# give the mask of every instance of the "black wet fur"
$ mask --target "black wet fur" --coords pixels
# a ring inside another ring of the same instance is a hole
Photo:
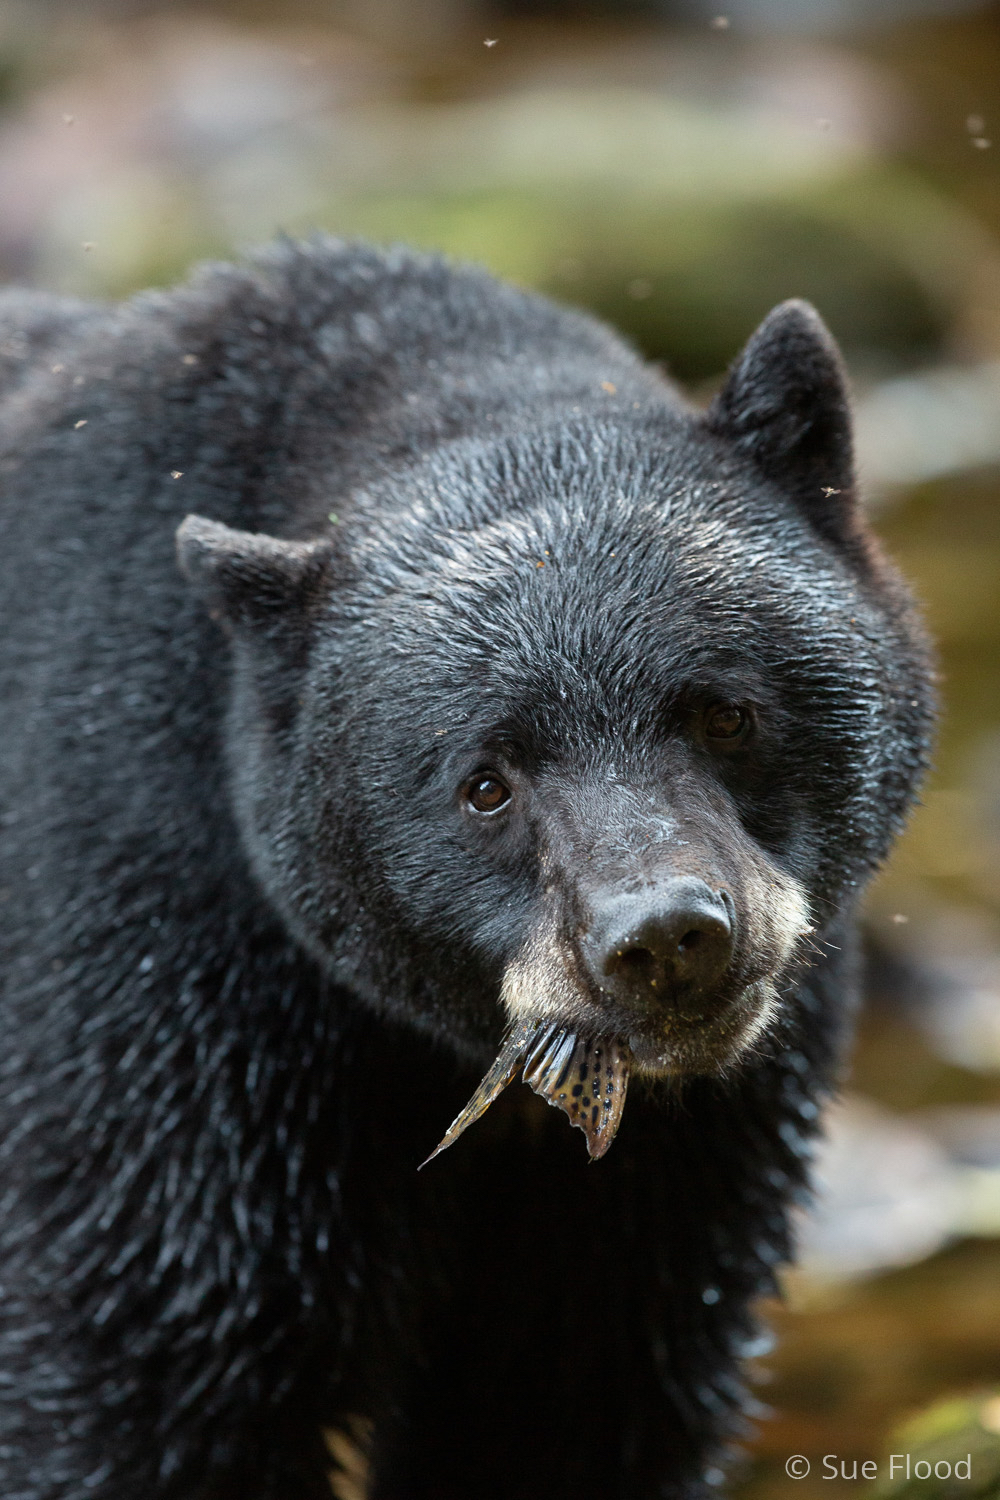
[[[318,1500],[329,1495],[321,1427],[358,1415],[372,1421],[372,1500],[540,1500],[583,1492],[614,1500],[694,1500],[709,1488],[747,1417],[741,1360],[757,1339],[750,1303],[789,1254],[788,1207],[802,1197],[819,1106],[835,1075],[855,989],[854,905],[903,818],[925,761],[931,708],[925,649],[904,591],[854,511],[846,397],[836,352],[814,313],[796,303],[773,313],[704,417],[599,323],[437,259],[317,240],[197,273],[189,285],[102,310],[9,292],[0,303],[0,927],[3,1039],[0,1055],[0,1493],[4,1500]],[[742,1059],[681,1086],[633,1081],[617,1142],[592,1166],[578,1132],[517,1083],[451,1151],[416,1173],[497,1051],[499,982],[541,910],[540,828],[568,870],[601,845],[600,868],[640,862],[653,818],[713,822],[705,843],[723,860],[731,831],[805,888],[815,930],[783,977],[779,1016]],[[754,749],[715,758],[688,728],[710,694],[754,700],[762,720]],[[528,812],[486,829],[466,815],[458,787],[503,756]],[[187,513],[299,547],[189,526],[178,570],[173,534]]]

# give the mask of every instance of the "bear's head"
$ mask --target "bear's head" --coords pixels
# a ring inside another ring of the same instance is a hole
[[[285,541],[190,517],[179,532],[180,563],[231,634],[236,676],[227,737],[237,817],[257,878],[297,939],[366,1002],[403,1016],[474,1058],[494,1052],[501,1021],[555,1024],[574,1036],[613,1040],[652,1075],[722,1071],[755,1046],[886,850],[904,815],[925,760],[930,707],[924,647],[903,589],[866,532],[856,504],[847,395],[838,353],[816,313],[799,302],[778,308],[754,335],[707,413],[684,410],[669,396],[526,418],[521,430],[445,444],[337,507],[344,519],[315,541]]]

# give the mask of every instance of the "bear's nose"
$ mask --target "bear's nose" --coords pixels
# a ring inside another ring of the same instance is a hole
[[[636,895],[617,896],[598,911],[585,943],[586,959],[599,988],[623,1000],[655,998],[658,989],[668,1001],[670,990],[683,986],[686,991],[704,991],[720,978],[729,963],[733,952],[733,926],[726,904],[704,881],[691,877],[677,877]]]

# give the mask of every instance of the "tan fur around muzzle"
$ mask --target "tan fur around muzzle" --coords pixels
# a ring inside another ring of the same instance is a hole
[[[621,1120],[630,1071],[634,1061],[627,1043],[615,1036],[587,1037],[594,1027],[592,1007],[572,973],[572,962],[552,933],[535,932],[506,970],[500,994],[511,1024],[497,1057],[476,1091],[424,1165],[456,1141],[467,1128],[478,1120],[518,1075],[545,1101],[563,1110],[572,1123],[584,1131],[590,1156],[597,1159],[609,1149]],[[805,894],[799,883],[778,872],[773,880],[760,878],[752,909],[762,914],[754,942],[772,957],[776,973],[787,963],[800,939],[811,931]],[[778,995],[772,979],[766,978],[749,985],[746,994],[752,1001],[751,1016],[742,1029],[738,1050],[745,1051],[766,1029],[778,1009]]]

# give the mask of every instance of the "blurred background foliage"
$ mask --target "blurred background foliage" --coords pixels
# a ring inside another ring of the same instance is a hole
[[[773,1416],[747,1446],[737,1483],[747,1500],[857,1492],[863,1481],[824,1477],[821,1456],[879,1463],[878,1493],[911,1494],[888,1479],[887,1454],[975,1455],[970,1483],[920,1482],[920,1494],[1000,1496],[1000,406],[1000,5],[967,0],[436,0],[212,0],[184,5],[157,0],[0,0],[0,277],[89,297],[115,297],[183,275],[192,261],[312,228],[438,248],[600,313],[705,400],[752,327],[777,300],[798,294],[814,300],[842,343],[856,385],[859,459],[875,524],[914,582],[939,645],[944,720],[936,771],[907,837],[868,902],[868,994],[846,1096],[831,1113],[817,1208],[802,1224],[802,1265],[789,1275],[785,1304],[767,1310],[782,1337],[757,1372]],[[810,1457],[812,1476],[794,1482],[782,1467],[791,1452]],[[342,1494],[362,1494],[359,1462],[348,1454]]]

